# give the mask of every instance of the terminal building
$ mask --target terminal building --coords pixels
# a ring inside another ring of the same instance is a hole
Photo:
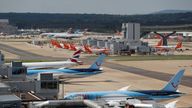
[[[20,108],[21,102],[23,103],[21,104],[27,106],[30,101],[39,101],[51,99],[58,99],[58,98],[61,93],[64,94],[63,91],[59,92],[59,80],[54,78],[52,73],[49,73],[39,74],[33,78],[34,77],[30,77],[30,79],[27,75],[27,68],[24,66],[22,66],[22,62],[12,62],[11,65],[5,64],[4,63],[4,55],[0,53],[0,81],[1,79],[0,88],[0,100],[3,100],[3,98],[8,99],[4,101],[0,101],[0,106],[1,108],[1,103],[4,103],[12,108],[12,105],[16,106],[20,106],[18,107],[13,107],[16,108]],[[64,95],[63,95],[59,97],[62,98],[63,98]],[[64,90],[62,87],[61,90]],[[9,104],[5,103],[8,102],[9,102]],[[19,104],[14,104],[17,103]]]
[[[13,26],[9,24],[9,20],[7,19],[0,19],[0,35],[5,35],[9,34],[7,35],[12,34],[16,34],[17,32],[17,27]]]
[[[123,23],[122,26],[123,38],[118,38],[102,39],[89,38],[85,40],[82,41],[82,44],[86,44],[91,46],[95,46],[101,48],[107,48],[111,50],[111,54],[120,54],[130,52],[128,53],[143,52],[149,53],[150,51],[150,49],[145,42],[144,44],[140,39],[140,24],[138,23]]]

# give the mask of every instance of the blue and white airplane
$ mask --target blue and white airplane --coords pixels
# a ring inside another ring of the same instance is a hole
[[[99,67],[102,65],[103,61],[106,56],[105,54],[101,54],[92,65],[88,68],[84,68],[70,69],[46,69],[36,70],[28,69],[27,71],[27,75],[33,77],[31,76],[36,76],[40,73],[53,73],[54,76],[62,76],[63,78],[67,77],[66,78],[72,77],[73,78],[80,77],[84,77],[93,75],[101,73],[102,69]]]
[[[151,100],[155,101],[167,99],[171,99],[179,97],[183,95],[184,94],[178,91],[177,90],[178,86],[180,83],[182,77],[184,73],[184,69],[181,69],[168,83],[162,90],[138,90],[128,91],[127,88],[129,87],[125,87],[116,91],[105,91],[87,92],[81,92],[71,93],[65,96],[64,99],[68,100],[81,99],[95,100],[99,99],[108,100],[113,99],[111,100],[120,99],[125,98],[123,99],[133,98],[141,100]]]

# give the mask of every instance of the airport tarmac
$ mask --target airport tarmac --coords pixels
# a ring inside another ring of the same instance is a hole
[[[117,90],[121,88],[126,86],[130,86],[129,90],[149,90],[147,89],[154,90],[158,90],[164,87],[164,85],[168,82],[140,75],[133,74],[130,72],[125,72],[114,69],[103,67],[104,68],[104,72],[101,74],[84,78],[75,79],[68,81],[69,83],[65,85],[65,92],[66,94],[72,92],[77,92],[96,91],[115,90]],[[178,107],[185,107],[187,108],[192,107],[191,98],[192,100],[192,88],[190,87],[180,85],[179,90],[187,94],[181,98],[175,99],[180,101],[177,104]],[[87,67],[89,66],[85,66],[83,67]],[[168,102],[164,102],[162,103],[166,103]]]
[[[109,90],[116,90],[122,87],[129,85],[131,85],[130,89],[146,90],[147,89],[161,89],[166,82],[174,74],[181,68],[185,68],[186,69],[185,76],[179,90],[185,93],[187,93],[187,95],[182,97],[183,98],[179,98],[178,107],[192,107],[192,103],[190,103],[192,99],[192,74],[191,69],[192,69],[191,65],[192,61],[190,60],[177,60],[149,61],[112,61],[110,60],[105,63],[103,69],[104,67],[104,72],[101,74],[85,78],[80,78],[71,80],[68,82],[70,83],[65,85],[65,93],[72,92],[86,91]],[[1,42],[0,49],[3,49],[10,54],[7,56],[11,56],[11,54],[22,56],[26,58],[32,59],[36,58],[47,59],[51,58],[55,59],[59,58],[59,59],[63,58],[63,54],[69,55],[69,54],[73,52],[62,50],[54,51],[53,48],[48,48],[50,47],[43,48],[25,43],[23,42]],[[78,66],[81,67],[88,67],[88,65],[83,65],[85,66]]]
[[[15,54],[2,50],[1,49],[1,53],[4,54],[6,60],[7,59],[14,60],[15,59],[19,59],[19,56]]]

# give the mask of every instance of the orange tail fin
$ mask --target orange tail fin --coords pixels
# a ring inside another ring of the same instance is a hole
[[[63,47],[59,44],[60,43],[55,40],[51,40],[51,44],[56,47],[58,48],[62,48]]]
[[[157,44],[156,46],[162,46],[163,42],[163,40],[161,38],[160,40]]]
[[[92,54],[93,53],[87,45],[84,45],[84,48],[87,53]]]
[[[176,49],[179,48],[183,47],[182,46],[182,42],[180,42],[176,45]]]
[[[76,51],[77,50],[74,44],[70,43],[72,44],[70,44],[71,50]]]
[[[69,45],[65,42],[63,40],[64,49],[69,49]]]

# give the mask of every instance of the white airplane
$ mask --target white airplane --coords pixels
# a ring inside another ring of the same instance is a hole
[[[70,57],[67,61],[61,61],[47,62],[38,62],[26,63],[22,63],[22,65],[27,67],[29,69],[39,69],[48,68],[52,68],[58,66],[62,66],[62,68],[66,67],[70,67],[78,64],[82,64],[82,62],[78,60],[80,56],[81,52],[81,50],[76,51],[73,55],[71,59]]]
[[[74,32],[73,34],[72,29],[73,28],[68,28],[70,29],[66,32],[58,33],[44,33],[40,34],[43,36],[47,36],[51,38],[63,38],[67,39],[78,38],[83,37],[87,31],[87,29],[84,29],[86,30],[82,32],[78,31]]]
[[[64,69],[58,68],[60,69],[42,69],[38,70],[38,69],[35,70],[31,69],[27,69],[27,75],[31,77],[30,78],[36,77],[38,74],[45,73],[53,73],[53,76],[57,78],[58,77],[66,79],[67,77],[67,79],[70,78],[80,78],[89,76],[98,74],[102,73],[102,68],[100,68],[103,63],[104,59],[106,56],[105,54],[101,54],[93,63],[89,68],[76,68]]]
[[[107,101],[107,105],[110,107],[119,108],[126,106],[128,107],[128,106],[132,108],[176,108],[176,103],[178,102],[177,100],[169,103],[167,104],[160,104],[154,101],[144,102],[140,101],[142,100],[135,99],[131,99],[131,98],[127,100],[119,100]]]

